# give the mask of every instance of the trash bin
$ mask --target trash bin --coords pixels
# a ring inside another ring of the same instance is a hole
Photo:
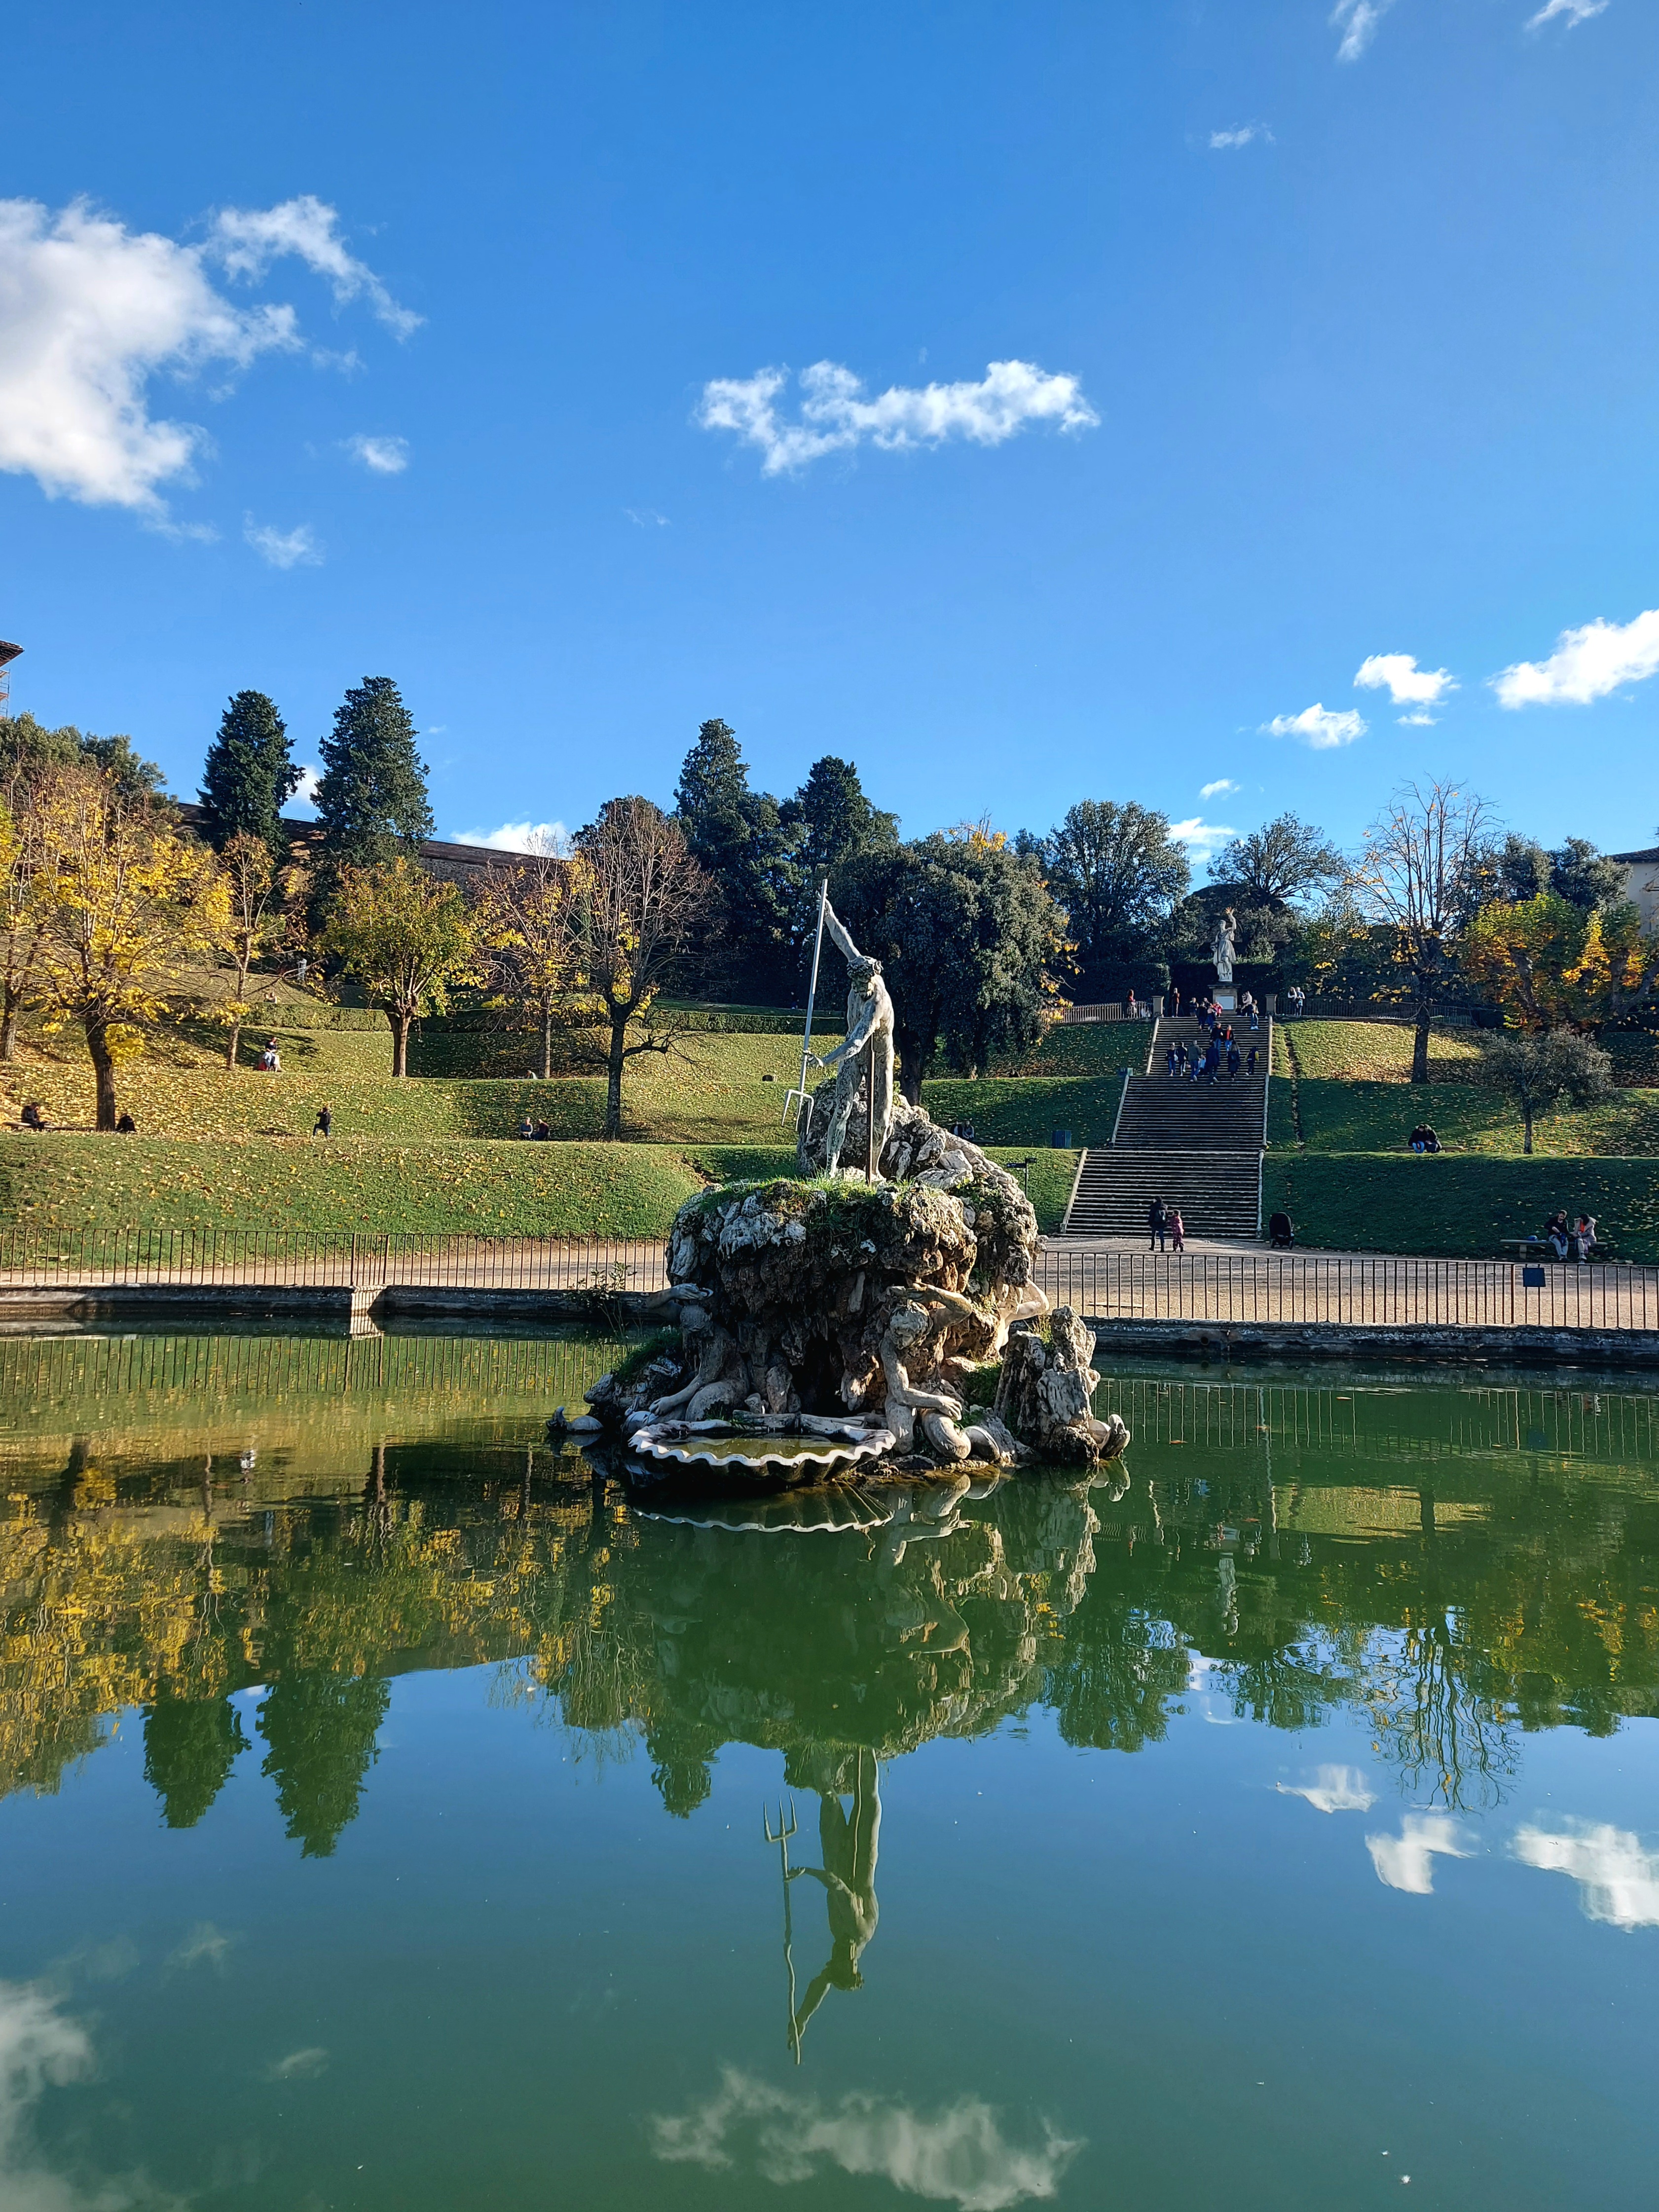
[[[1051,1129],[1050,1143],[1053,1149],[1073,1149],[1073,1133],[1068,1129]]]

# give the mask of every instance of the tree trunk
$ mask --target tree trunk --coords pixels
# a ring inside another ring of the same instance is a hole
[[[394,1031],[394,1064],[392,1073],[394,1078],[406,1078],[408,1072],[408,1042],[412,1022],[411,1016],[396,1012],[392,1017]]]
[[[1429,1082],[1428,1054],[1431,1015],[1431,1003],[1426,991],[1419,991],[1416,1011],[1411,1080],[1413,1085]]]
[[[549,1081],[551,1078],[551,1041],[553,1031],[553,1010],[550,1005],[544,1011],[543,1031],[542,1079]]]
[[[627,1015],[613,1013],[611,1018],[607,1072],[607,1098],[602,1136],[606,1139],[618,1139],[621,1135],[622,1078],[623,1072]]]
[[[114,1133],[117,1119],[114,1063],[109,1049],[106,1023],[89,1018],[85,1024],[85,1034],[94,1071],[96,1091],[95,1127],[100,1133]]]
[[[1523,1155],[1531,1155],[1534,1151],[1534,1111],[1530,1098],[1522,1101],[1523,1125]]]
[[[15,1060],[18,1016],[21,994],[20,990],[8,984],[3,992],[3,1004],[0,1006],[0,1062],[9,1063]]]
[[[226,1066],[228,1071],[234,1071],[238,1065],[238,1054],[242,1025],[240,1021],[232,1025],[227,1050]]]

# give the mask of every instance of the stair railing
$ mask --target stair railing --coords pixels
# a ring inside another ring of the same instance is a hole
[[[1122,1082],[1111,1133],[1109,1143],[1111,1147],[1115,1147],[1125,1103],[1132,1078],[1130,1070],[1126,1066],[1122,1072]]]

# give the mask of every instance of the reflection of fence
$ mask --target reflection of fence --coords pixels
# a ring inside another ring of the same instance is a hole
[[[106,1288],[153,1285],[186,1288],[348,1288],[374,1291],[392,1285],[483,1290],[652,1291],[666,1286],[661,1240],[570,1239],[358,1234],[323,1237],[289,1231],[249,1231],[180,1229],[59,1236],[19,1231],[0,1238],[0,1289]]]
[[[1659,1268],[1621,1265],[1540,1266],[1498,1261],[1273,1254],[1170,1254],[1069,1249],[1041,1252],[1037,1278],[1053,1304],[1067,1304],[1093,1321],[1196,1321],[1223,1325],[1659,1330]],[[667,1285],[662,1241],[363,1234],[319,1237],[293,1231],[236,1231],[204,1229],[51,1236],[19,1231],[0,1238],[0,1291],[121,1287],[343,1289],[374,1293],[390,1287],[592,1293],[597,1305],[623,1291],[654,1293]]]
[[[1532,1266],[1494,1261],[1291,1255],[1173,1255],[1065,1250],[1042,1253],[1038,1279],[1054,1304],[1066,1304],[1092,1320],[1196,1321],[1238,1325],[1659,1330],[1659,1269],[1624,1266]]]

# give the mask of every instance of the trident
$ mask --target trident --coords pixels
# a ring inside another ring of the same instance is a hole
[[[811,1058],[813,1012],[827,903],[828,874],[822,880],[799,1085],[787,1093],[782,1118],[788,1121],[793,1107],[799,1128],[800,1115],[805,1112],[805,1126],[801,1136],[810,1135],[813,1102],[805,1087],[807,1066]]]
[[[796,1811],[792,1796],[787,1818],[780,1799],[775,1832],[769,1808],[763,1810],[763,1829],[766,1844],[779,1847],[783,1902],[783,1948],[787,1978],[788,2042],[797,2066],[801,2063],[801,2039],[796,2015],[796,1977],[793,1961],[793,1932],[790,1884],[795,1872],[788,1864],[788,1841],[799,1832]]]

